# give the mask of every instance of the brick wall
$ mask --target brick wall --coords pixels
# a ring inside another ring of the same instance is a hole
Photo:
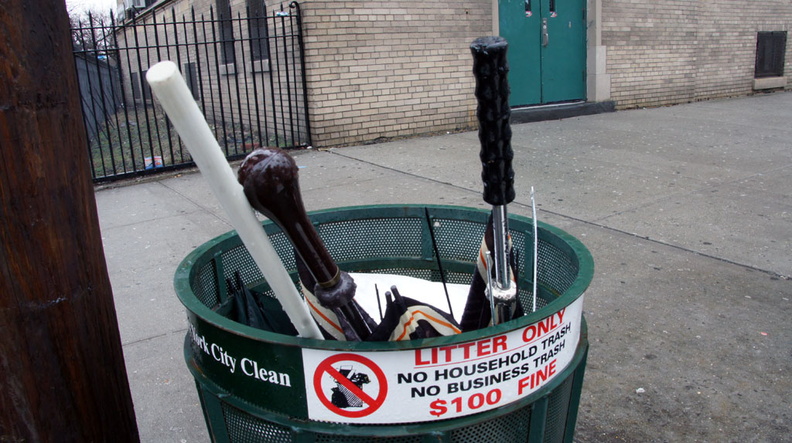
[[[792,20],[792,7],[787,0],[769,0],[761,2],[750,2],[731,0],[682,1],[678,0],[602,0],[602,45],[607,46],[607,71],[611,77],[611,97],[620,109],[644,106],[656,106],[681,103],[703,99],[752,94],[757,31],[788,31]],[[792,42],[787,42],[785,74],[789,78],[792,65]]]
[[[337,146],[433,132],[472,128],[476,124],[470,44],[475,38],[492,34],[492,7],[490,2],[478,0],[443,1],[438,0],[346,1],[306,0],[301,3],[304,16],[305,45],[310,115],[314,144],[321,146]]]
[[[427,0],[355,1],[302,0],[302,9],[308,97],[312,141],[315,146],[340,146],[398,137],[474,128],[476,124],[469,42],[493,32],[493,6],[498,0]],[[612,99],[620,109],[645,106],[660,106],[704,99],[752,94],[756,36],[759,31],[788,31],[792,20],[792,6],[788,0],[753,2],[730,0],[588,0],[589,16],[589,57],[600,54],[605,63],[590,63],[588,68],[598,67],[598,89],[589,87],[590,99]],[[164,3],[177,8],[177,14],[185,12],[187,4],[196,8],[196,13],[206,13],[214,0],[178,0]],[[786,77],[792,67],[792,37],[786,46]],[[289,3],[265,0],[271,12]],[[231,8],[244,9],[245,0],[230,0]]]

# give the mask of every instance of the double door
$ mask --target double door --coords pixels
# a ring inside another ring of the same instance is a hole
[[[586,99],[586,0],[499,0],[499,19],[500,33],[509,43],[507,58],[510,66],[509,81],[511,90],[510,105],[514,106],[545,104]]]

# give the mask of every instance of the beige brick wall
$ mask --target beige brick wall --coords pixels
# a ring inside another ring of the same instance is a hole
[[[757,31],[788,31],[792,20],[792,6],[788,0],[769,0],[761,2],[748,2],[732,0],[687,1],[677,0],[602,0],[602,45],[607,46],[607,71],[611,77],[611,97],[620,109],[647,106],[656,106],[681,103],[704,99],[752,94]],[[785,75],[789,77],[792,60],[792,42],[787,42]]]
[[[472,128],[477,125],[469,45],[473,38],[493,34],[493,14],[498,0],[434,0],[350,1],[302,0],[302,9],[311,136],[314,146],[341,146],[399,137]],[[647,106],[658,106],[752,93],[757,31],[788,31],[792,20],[792,4],[787,0],[752,2],[729,0],[588,0],[590,27],[588,52],[604,59],[588,65],[605,69],[594,84],[601,86],[589,99],[612,99],[620,109]],[[209,0],[179,0],[167,3],[182,14],[190,4],[199,14],[208,12]],[[792,79],[792,40],[787,45],[785,74]],[[265,0],[272,12],[289,2]],[[243,8],[245,0],[230,0],[235,9]]]
[[[444,1],[434,0],[348,1],[305,0],[301,4],[303,10],[309,104],[313,141],[316,146],[339,146],[418,134],[472,128],[476,124],[470,44],[475,38],[492,34],[492,7],[490,2],[478,0]]]

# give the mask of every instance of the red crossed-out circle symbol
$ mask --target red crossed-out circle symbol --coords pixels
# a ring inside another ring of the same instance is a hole
[[[383,403],[387,395],[388,388],[386,376],[381,369],[372,361],[365,357],[356,354],[344,353],[330,356],[318,365],[314,374],[313,383],[316,394],[322,404],[334,413],[344,417],[353,418],[365,417],[376,411]],[[374,396],[365,392],[332,366],[340,362],[353,362],[364,366],[366,370],[370,370],[376,379],[379,392]],[[366,404],[362,409],[349,410],[334,405],[326,392],[322,387],[322,378],[328,374],[333,380],[348,390]]]

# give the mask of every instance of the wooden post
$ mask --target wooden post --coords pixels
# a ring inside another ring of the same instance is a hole
[[[110,286],[105,263],[87,155],[87,142],[78,99],[79,95],[72,53],[68,18],[63,0],[10,0],[0,2],[0,213],[0,441],[139,441]]]

